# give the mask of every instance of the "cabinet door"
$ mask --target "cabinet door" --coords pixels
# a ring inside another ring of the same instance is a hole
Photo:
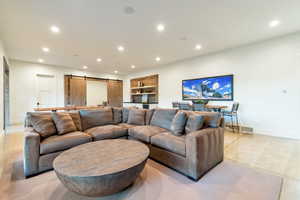
[[[66,105],[79,106],[85,106],[86,104],[86,81],[84,78],[72,77],[68,77],[67,82],[67,88],[64,88],[67,90],[67,94],[65,92],[65,95],[67,95],[66,101]]]
[[[107,91],[108,97],[108,105],[110,106],[114,106],[118,107],[122,106],[123,98],[123,82],[119,80],[109,80],[108,83],[108,93]]]

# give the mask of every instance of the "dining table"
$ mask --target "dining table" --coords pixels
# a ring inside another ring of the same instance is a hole
[[[224,105],[205,105],[205,108],[210,109],[215,111],[220,112],[224,109],[228,108],[228,106]]]

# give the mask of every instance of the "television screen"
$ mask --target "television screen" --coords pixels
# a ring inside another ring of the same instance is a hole
[[[211,100],[220,100],[224,101],[229,100],[227,101],[233,100],[233,75],[227,75],[223,76],[209,77],[204,78],[185,80],[182,81],[182,94],[183,100],[196,100],[200,99]]]

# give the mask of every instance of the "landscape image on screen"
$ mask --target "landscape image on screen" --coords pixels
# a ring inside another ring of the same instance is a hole
[[[188,80],[184,80],[182,83],[182,89],[183,99],[188,100],[204,99],[211,100],[233,100],[233,77],[232,75],[229,75],[225,76],[211,77],[198,79]]]

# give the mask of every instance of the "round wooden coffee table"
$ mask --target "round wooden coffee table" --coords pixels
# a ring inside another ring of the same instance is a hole
[[[113,140],[106,140],[88,143],[73,148],[62,153],[54,160],[53,165],[56,174],[59,179],[69,190],[84,196],[103,196],[112,194],[123,190],[134,182],[144,167],[150,151],[146,145],[137,141],[120,139],[115,139]]]

